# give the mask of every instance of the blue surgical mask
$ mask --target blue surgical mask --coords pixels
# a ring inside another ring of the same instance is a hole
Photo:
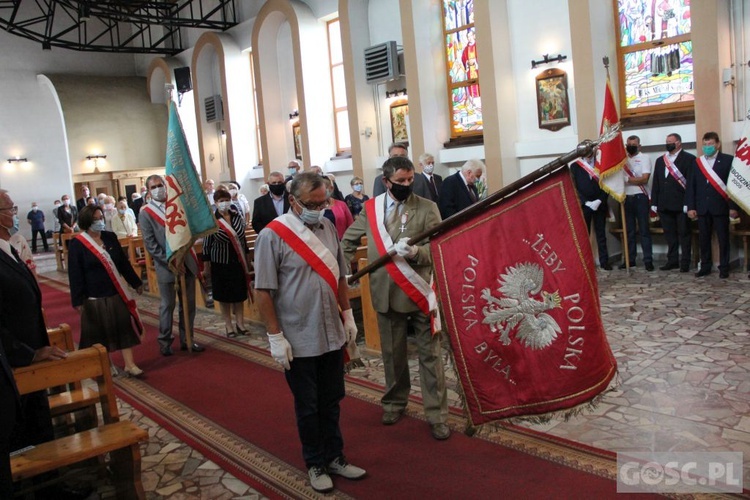
[[[13,225],[9,228],[7,228],[10,236],[12,236],[18,232],[19,230],[19,220],[18,216],[14,214],[13,217]]]
[[[300,219],[306,224],[310,225],[314,225],[319,223],[323,220],[324,216],[324,210],[312,210],[302,207],[302,211],[299,215]]]
[[[353,190],[356,192],[361,192],[363,188],[362,184],[356,184],[353,186]]]
[[[104,220],[94,220],[90,227],[90,230],[96,232],[101,232],[106,230],[106,225]]]

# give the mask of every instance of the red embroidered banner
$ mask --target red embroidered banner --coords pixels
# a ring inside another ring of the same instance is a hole
[[[432,239],[431,246],[445,328],[449,333],[472,426],[508,417],[534,415],[568,409],[590,400],[606,389],[616,372],[616,364],[602,325],[595,267],[586,227],[568,169],[563,169],[449,231]]]

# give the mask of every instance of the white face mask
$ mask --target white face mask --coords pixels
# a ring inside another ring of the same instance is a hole
[[[110,210],[110,211],[114,209],[114,206],[115,205],[107,203],[109,204],[105,204],[104,207],[106,210]]]
[[[63,204],[66,206],[67,206],[71,203],[70,202],[67,198],[66,200],[63,200]]]
[[[118,212],[120,215],[124,215],[126,213],[126,209],[118,209]]]
[[[228,211],[232,204],[231,201],[223,201],[217,203],[217,208],[218,208],[220,212],[224,213]]]
[[[154,188],[150,190],[151,197],[156,201],[158,202],[162,202],[166,200],[166,190],[164,186],[160,187]]]
[[[36,212],[38,209],[38,207],[37,206],[33,206],[32,209],[32,211]]]
[[[235,188],[233,188],[229,190],[229,193],[233,196],[231,197],[236,197],[238,193],[238,190]]]
[[[434,169],[434,165],[432,164],[426,164],[423,169],[424,173],[431,174],[433,173]]]

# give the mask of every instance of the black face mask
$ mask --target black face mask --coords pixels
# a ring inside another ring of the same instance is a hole
[[[673,152],[676,148],[676,144],[674,143],[667,143],[665,146],[666,150],[669,152]]]
[[[272,184],[268,186],[271,193],[276,196],[280,196],[284,193],[285,189],[285,185],[283,184]]]
[[[412,185],[403,185],[399,184],[391,183],[391,187],[388,189],[393,197],[400,202],[402,202],[406,200],[412,192]]]
[[[626,148],[627,153],[631,156],[635,155],[638,151],[638,147],[634,145],[627,145]]]

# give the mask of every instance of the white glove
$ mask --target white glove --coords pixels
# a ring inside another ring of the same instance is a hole
[[[598,199],[593,201],[587,202],[584,204],[588,207],[593,211],[597,210],[601,204],[601,200]]]
[[[286,370],[290,370],[290,363],[293,359],[292,348],[290,344],[283,335],[283,331],[276,334],[267,333],[270,344],[270,349],[273,359],[283,366]]]
[[[683,208],[683,213],[687,214],[688,210],[688,209],[687,205],[684,205]]]
[[[418,247],[408,245],[408,237],[403,237],[395,244],[394,248],[399,256],[407,258],[411,258],[415,256],[418,252]]]
[[[651,211],[655,213],[659,212],[658,211],[657,206],[651,206]]]
[[[352,309],[348,309],[342,312],[344,323],[344,328],[346,336],[346,340],[347,344],[355,341],[358,331],[354,318],[353,314]]]

